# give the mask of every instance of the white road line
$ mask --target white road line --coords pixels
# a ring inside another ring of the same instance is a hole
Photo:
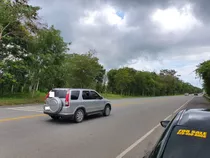
[[[19,108],[6,108],[10,110],[24,111],[31,112],[31,111],[34,112],[43,112],[41,110],[35,109],[26,109],[22,107],[17,107]]]
[[[170,115],[163,120],[168,120],[171,116],[172,118],[172,114]]]
[[[135,142],[121,153],[115,158],[122,158],[124,156],[134,148],[146,138],[160,126],[160,124],[157,125],[149,131],[143,136]],[[195,98],[193,96],[193,98],[189,100],[180,107],[177,109],[171,114],[164,119],[164,120],[168,120],[171,116],[182,108],[186,105]]]
[[[148,132],[134,143],[120,154],[121,155],[119,155],[115,158],[122,158],[124,156],[135,147],[140,143],[147,137],[157,128],[160,126],[159,124],[157,125]]]

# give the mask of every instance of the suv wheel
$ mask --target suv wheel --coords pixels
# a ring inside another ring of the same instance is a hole
[[[106,105],[104,109],[103,115],[105,116],[109,116],[111,111],[111,110],[110,106]]]
[[[79,123],[83,121],[84,119],[85,113],[84,115],[84,110],[80,109],[79,109],[75,112],[74,117],[74,121],[77,123]]]
[[[52,116],[50,117],[54,120],[57,120],[61,117],[57,116]]]

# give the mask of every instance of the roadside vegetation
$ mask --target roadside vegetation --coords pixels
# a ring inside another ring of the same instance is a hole
[[[1,96],[0,101],[0,106],[7,105],[13,105],[24,104],[39,103],[43,103],[46,95],[45,93],[36,92],[36,94],[32,97],[33,96],[29,93],[20,93],[12,94],[12,96],[7,95]]]
[[[182,81],[178,77],[175,70],[162,70],[158,73],[145,71],[138,71],[132,68],[125,67],[118,69],[114,69],[107,71],[100,63],[95,50],[89,50],[88,52],[84,52],[68,54],[71,45],[71,41],[66,41],[62,38],[60,30],[58,30],[53,26],[49,26],[43,23],[38,15],[39,7],[29,5],[27,1],[23,0],[14,1],[4,0],[0,2],[0,105],[16,104],[39,103],[44,101],[45,95],[49,90],[55,87],[89,88],[95,89],[104,95],[105,97],[113,99],[129,97],[150,96],[179,95],[179,94],[199,92],[202,90]],[[205,86],[206,88],[208,84],[206,80]]]
[[[203,80],[203,86],[205,91],[208,96],[210,96],[210,60],[208,60],[204,62],[199,64],[197,69],[196,70],[197,75]]]
[[[42,92],[36,92],[32,98],[32,95],[29,93],[17,93],[10,95],[5,95],[0,97],[0,106],[7,105],[11,105],[28,104],[36,104],[44,103],[45,97],[46,97],[46,93]],[[102,93],[101,94],[102,96],[109,99],[115,99],[132,98],[136,96],[123,96],[118,94]]]

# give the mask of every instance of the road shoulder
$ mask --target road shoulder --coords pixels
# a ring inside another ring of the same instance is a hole
[[[142,158],[147,153],[152,150],[153,146],[154,146],[164,130],[162,127],[158,126],[158,128],[154,128],[156,129],[141,142],[137,145],[130,151],[123,156],[123,158]],[[169,120],[173,118],[176,113],[182,109],[188,108],[186,109],[199,108],[210,108],[210,103],[206,98],[202,97],[195,97],[191,100],[190,100],[181,106],[181,107],[174,111],[174,112],[170,118]],[[119,156],[116,158],[120,158]]]

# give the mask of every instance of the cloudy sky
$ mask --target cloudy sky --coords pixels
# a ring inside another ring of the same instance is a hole
[[[206,60],[210,59],[210,1],[208,0],[31,0],[30,3],[41,7],[40,16],[42,20],[50,25],[55,25],[56,28],[61,30],[65,41],[72,42],[70,54],[72,52],[80,53],[85,52],[91,49],[95,49],[101,62],[107,69],[128,66],[140,70],[148,70],[157,72],[161,69],[175,69],[181,77],[181,79],[194,85],[200,87],[202,83],[199,79],[195,79],[195,73],[193,72],[198,64]]]

